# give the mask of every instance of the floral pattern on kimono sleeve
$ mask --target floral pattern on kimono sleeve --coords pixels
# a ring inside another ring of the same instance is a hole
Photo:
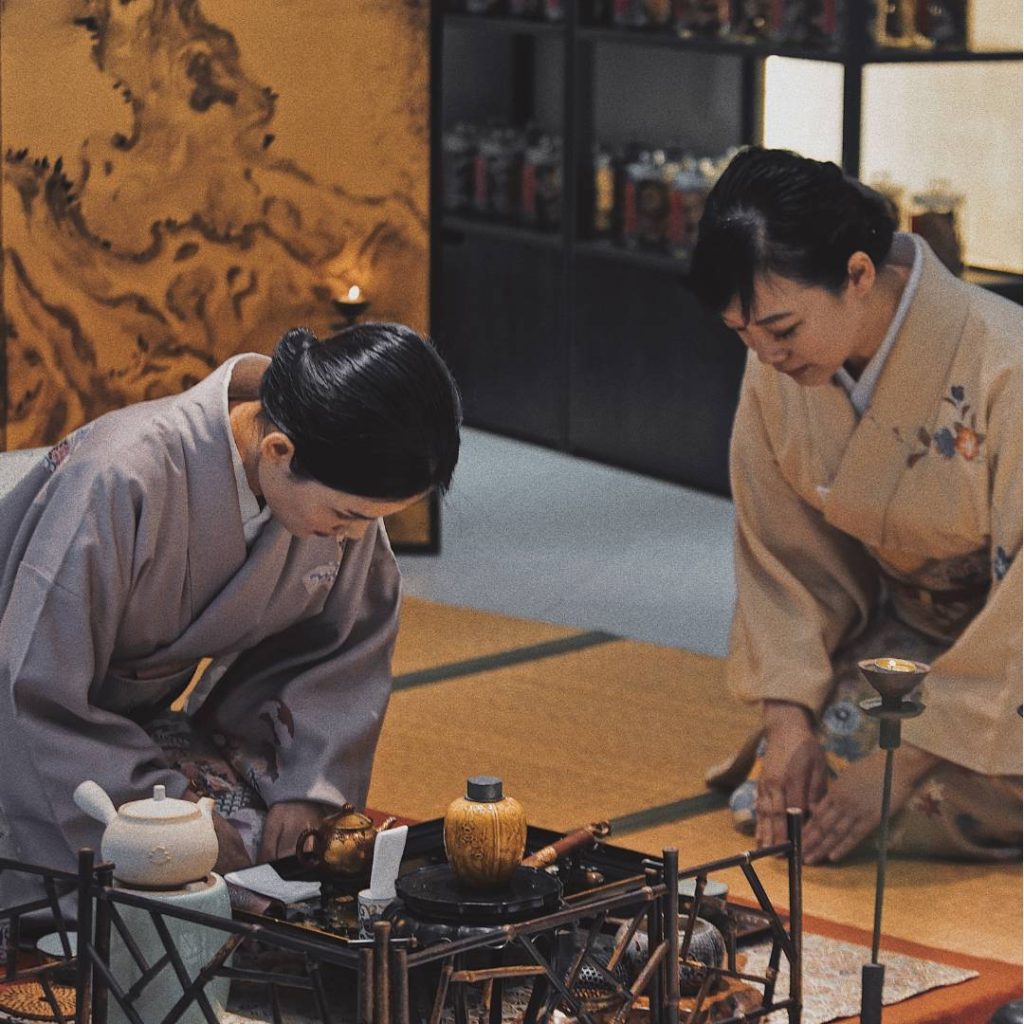
[[[950,461],[958,456],[969,463],[979,458],[986,435],[977,430],[977,414],[967,399],[965,386],[953,385],[942,399],[942,403],[949,405],[953,410],[952,416],[947,416],[948,422],[931,433],[924,425],[919,428],[916,435],[916,441],[919,448],[908,455],[906,462],[909,469],[930,453]],[[901,443],[905,443],[897,426],[893,431]]]
[[[998,582],[1003,580],[1011,567],[1013,559],[1001,545],[997,545],[995,551],[992,562],[992,570],[994,579]]]
[[[944,759],[984,775],[1015,775],[1021,772],[1021,720],[1016,711],[1020,704],[1021,656],[1021,561],[1019,555],[1022,535],[1021,507],[1022,485],[1020,366],[1009,361],[985,384],[984,410],[985,430],[980,457],[973,463],[987,472],[987,559],[992,581],[983,606],[947,651],[934,660],[924,686],[923,701],[928,711],[918,719],[904,723],[904,740]],[[950,391],[948,406],[960,418],[971,395]]]
[[[71,433],[49,450],[43,458],[43,464],[50,473],[56,472],[64,463],[74,450],[88,434],[93,426],[89,423]]]

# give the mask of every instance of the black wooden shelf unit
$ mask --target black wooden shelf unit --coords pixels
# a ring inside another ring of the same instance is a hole
[[[463,391],[467,424],[711,492],[727,495],[727,446],[745,355],[735,338],[701,309],[686,286],[686,262],[664,253],[628,248],[590,234],[594,197],[593,148],[597,142],[661,137],[707,154],[762,141],[764,61],[774,55],[837,63],[843,67],[842,164],[853,175],[860,173],[864,71],[868,65],[940,62],[1021,61],[1021,51],[877,47],[869,33],[870,0],[846,0],[837,46],[822,48],[718,38],[684,38],[666,29],[635,29],[592,23],[589,2],[564,0],[564,21],[452,12],[448,2],[432,4],[431,143],[431,328]],[[534,124],[561,139],[561,222],[550,231],[444,209],[442,135],[463,120],[482,123],[496,114],[512,125]],[[1021,276],[969,267],[966,278],[1020,301]]]

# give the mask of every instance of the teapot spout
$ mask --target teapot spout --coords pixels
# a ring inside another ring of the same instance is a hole
[[[199,800],[197,805],[205,818],[212,819],[213,811],[215,807],[215,800],[209,797],[202,797]]]
[[[84,813],[106,825],[117,817],[117,811],[109,796],[97,783],[91,780],[85,780],[78,785],[73,793],[73,799],[75,803]]]

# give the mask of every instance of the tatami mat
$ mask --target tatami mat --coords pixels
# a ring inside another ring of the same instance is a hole
[[[464,608],[459,608],[405,596],[402,606],[400,627],[393,662],[393,671],[396,676],[442,665],[499,653],[573,635],[581,632],[571,628]]]
[[[615,641],[590,649],[486,672],[394,694],[376,759],[370,804],[419,818],[441,815],[450,800],[461,794],[467,775],[485,773],[503,777],[507,791],[525,804],[531,823],[559,829],[599,818],[612,818],[702,793],[704,770],[739,743],[753,724],[753,713],[724,696],[719,659],[630,641]]]
[[[721,799],[704,788],[704,770],[733,750],[756,724],[756,713],[725,694],[721,659],[633,641],[614,640],[581,650],[551,654],[552,645],[579,643],[592,633],[410,599],[404,609],[394,669],[398,680],[378,750],[369,804],[416,819],[438,817],[463,790],[467,776],[484,772],[502,777],[507,791],[523,802],[531,823],[560,830],[598,818],[618,819],[625,827],[612,841],[654,854],[671,845],[679,849],[681,863],[691,865],[743,852],[752,841],[734,831],[726,810],[708,811]],[[1021,865],[986,866],[892,859],[890,863],[883,927],[887,934],[967,954],[1021,963]],[[871,929],[875,865],[869,858],[837,867],[804,869],[805,912],[836,922]],[[774,900],[786,903],[786,877],[783,863],[761,861],[761,872]],[[507,665],[506,653],[531,656],[531,647],[548,656]],[[738,873],[729,880],[738,895],[748,891]],[[466,675],[466,666],[483,657],[485,668]],[[462,675],[445,679],[447,665]],[[403,677],[420,685],[401,686]]]

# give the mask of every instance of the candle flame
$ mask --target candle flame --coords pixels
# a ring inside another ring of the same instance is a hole
[[[347,295],[347,300],[351,302],[359,302],[362,298],[362,294],[360,286],[356,285],[352,285],[348,290]]]
[[[886,658],[880,658],[875,660],[876,666],[884,670],[895,672],[912,672],[917,671],[917,666],[912,662],[904,659]]]

